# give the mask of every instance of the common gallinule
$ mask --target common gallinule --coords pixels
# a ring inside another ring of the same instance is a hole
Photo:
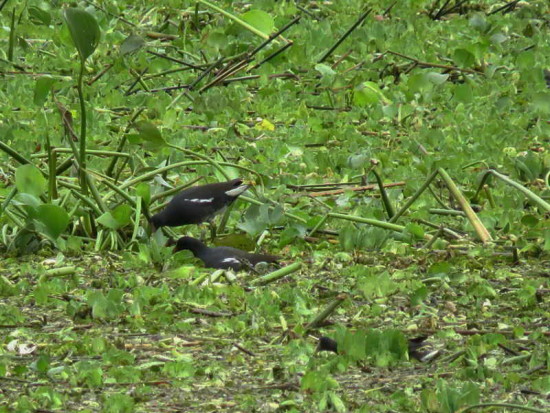
[[[235,201],[242,193],[248,189],[248,185],[245,185],[241,179],[235,179],[225,182],[215,183],[192,187],[184,190],[172,198],[166,207],[160,212],[151,217],[150,221],[153,232],[163,226],[173,227],[191,224],[196,224],[211,220],[217,214],[221,212]]]
[[[410,358],[414,358],[420,361],[428,361],[434,358],[439,355],[439,351],[419,351],[426,345],[425,342],[427,338],[426,336],[422,336],[415,338],[408,340],[408,353]],[[319,338],[318,345],[315,352],[322,351],[330,351],[338,354],[338,344],[335,340],[325,336]]]
[[[269,263],[278,261],[281,258],[273,255],[250,253],[236,248],[223,246],[217,247],[209,247],[196,238],[186,236],[178,239],[175,243],[174,251],[189,250],[198,258],[202,260],[207,268],[232,269],[237,271],[246,266],[254,266],[258,263],[265,262]]]

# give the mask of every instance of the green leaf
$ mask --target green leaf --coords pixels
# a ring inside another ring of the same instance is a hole
[[[539,218],[533,215],[526,215],[521,218],[521,223],[524,225],[532,228],[536,226],[539,222]]]
[[[532,104],[535,110],[545,115],[550,114],[550,93],[546,92],[541,92],[535,94],[532,99]]]
[[[49,76],[44,76],[39,78],[36,82],[34,93],[34,104],[38,106],[42,106],[46,100],[49,93],[54,83],[54,79]]]
[[[97,218],[97,222],[106,227],[110,229],[116,230],[129,224],[131,221],[132,208],[128,205],[120,205],[113,210],[106,212]]]
[[[103,407],[102,411],[106,413],[112,412],[121,413],[130,413],[135,411],[135,400],[130,396],[121,392],[119,393],[110,394],[104,397]]]
[[[64,16],[68,26],[73,41],[79,53],[82,60],[86,60],[91,54],[93,54],[100,40],[101,32],[95,17],[85,10],[74,8],[68,8],[64,10]]]
[[[427,79],[432,83],[436,85],[440,85],[444,83],[445,83],[449,76],[448,74],[442,74],[435,72],[430,72],[426,74]]]
[[[380,297],[384,297],[395,292],[398,288],[398,284],[391,280],[388,273],[386,272],[380,274],[373,274],[359,278],[357,282],[357,287],[363,294],[367,299],[371,298]]]
[[[408,80],[407,84],[411,91],[415,92],[417,91],[421,92],[424,91],[429,90],[433,87],[433,83],[429,81],[428,76],[424,73],[417,73],[410,76]]]
[[[454,62],[459,66],[462,67],[469,67],[473,66],[475,62],[475,58],[473,54],[469,51],[465,49],[460,48],[455,50],[453,57]]]
[[[22,165],[17,168],[15,175],[16,186],[19,192],[30,194],[38,197],[44,193],[46,189],[47,184],[46,180],[40,171],[36,166],[29,164],[25,164],[27,165]]]
[[[448,275],[451,270],[451,266],[449,263],[445,262],[439,262],[439,263],[432,264],[428,270],[428,274],[431,276],[440,277],[444,277],[448,276]]]
[[[406,225],[406,232],[411,234],[417,239],[422,239],[424,236],[424,230],[422,226],[418,224],[414,223],[410,223]]]
[[[493,44],[500,44],[505,42],[508,38],[505,34],[501,33],[495,33],[490,39]]]
[[[149,184],[148,184],[144,182],[141,182],[135,186],[135,192],[136,196],[140,196],[147,206],[148,205],[149,205],[151,198],[151,193]]]
[[[67,229],[70,219],[68,213],[62,208],[56,205],[48,204],[37,206],[36,212],[35,223],[39,232],[41,232],[54,241]]]
[[[132,34],[126,38],[123,42],[120,47],[120,54],[123,56],[136,51],[140,49],[145,45],[145,41],[142,37],[138,35]]]
[[[135,124],[135,128],[139,131],[138,139],[142,142],[146,143],[149,149],[158,149],[167,145],[159,129],[155,125],[151,123],[146,121],[142,121]]]
[[[241,16],[242,20],[243,20],[251,25],[265,34],[269,35],[273,31],[274,25],[274,21],[272,17],[267,13],[261,10],[250,10]]]
[[[184,359],[180,361],[167,362],[163,368],[163,373],[170,377],[179,378],[193,377],[196,370],[192,362]]]
[[[31,206],[29,207],[36,208],[42,204],[41,200],[36,196],[28,193],[19,193],[15,199],[16,202],[22,205]]]
[[[49,26],[51,22],[52,18],[49,12],[37,7],[32,6],[28,8],[29,19],[33,24]]]
[[[428,294],[428,289],[424,285],[419,288],[415,290],[412,294],[409,295],[410,303],[411,306],[416,306],[420,304],[427,298]]]
[[[335,75],[336,73],[331,67],[325,64],[317,64],[316,63],[315,68],[323,77],[331,77]]]
[[[222,49],[228,45],[228,37],[226,33],[221,31],[213,31],[208,34],[207,40],[207,44],[212,47],[219,50]]]
[[[546,375],[535,380],[534,380],[532,385],[534,389],[546,395],[550,395],[550,375],[546,374],[548,375]]]
[[[253,236],[259,235],[262,231],[266,229],[269,222],[269,209],[268,205],[264,205],[260,206],[253,205],[248,208],[244,216],[244,221],[238,224],[238,227],[250,235]]]
[[[465,83],[464,84],[460,84],[455,87],[454,95],[454,99],[462,103],[471,103],[473,100],[473,93],[472,89],[469,84]]]
[[[469,20],[469,22],[470,26],[482,32],[488,27],[488,24],[486,20],[484,15],[480,13],[475,13]]]
[[[280,233],[279,244],[281,247],[289,244],[298,238],[301,238],[305,236],[305,228],[300,225],[295,224],[286,228]]]
[[[360,155],[352,155],[348,158],[347,163],[350,168],[355,169],[359,169],[365,167],[369,162],[370,157],[368,155],[362,154],[358,154]]]
[[[112,209],[112,214],[114,218],[120,225],[122,227],[130,223],[131,221],[131,217],[133,212],[132,208],[128,205],[118,205],[113,211]]]
[[[368,81],[362,83],[355,88],[354,98],[354,102],[357,106],[362,107],[373,104],[375,104],[381,101],[386,105],[392,102],[385,96],[376,83]]]

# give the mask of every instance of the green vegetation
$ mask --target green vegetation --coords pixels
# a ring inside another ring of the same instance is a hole
[[[396,411],[401,412],[548,411],[550,390],[549,313],[550,207],[550,6],[547,1],[430,0],[305,2],[261,0],[253,2],[88,0],[73,2],[0,0],[0,254],[0,411],[244,411]],[[188,250],[174,254],[165,244],[169,237],[205,235],[203,227],[190,226],[151,233],[146,219],[161,209],[173,194],[189,186],[239,177],[254,186],[217,220],[217,244],[281,255],[283,267],[236,273],[201,268]],[[408,360],[406,339],[424,335],[439,356],[429,361]],[[337,339],[340,353],[314,352],[321,335]]]

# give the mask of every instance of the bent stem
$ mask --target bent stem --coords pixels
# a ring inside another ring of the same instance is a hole
[[[493,169],[488,169],[482,177],[474,198],[477,199],[486,182],[490,175],[493,175],[524,194],[531,202],[541,207],[546,211],[550,211],[550,204],[537,195],[527,188],[511,179],[509,177],[498,172]]]
[[[398,220],[400,216],[404,214],[407,210],[420,196],[429,186],[433,180],[437,175],[438,171],[436,170],[432,172],[432,173],[424,183],[412,197],[402,206],[400,210],[396,212],[394,216],[389,220],[390,223],[394,223]]]
[[[305,333],[317,327],[337,309],[348,297],[346,293],[342,293],[337,296],[335,300],[328,304],[328,306],[320,313],[309,323],[305,326]]]
[[[490,234],[481,221],[475,213],[471,207],[468,201],[462,194],[454,182],[443,168],[438,168],[437,171],[446,184],[449,190],[464,212],[478,235],[481,241],[485,243],[492,240],[492,238]]]

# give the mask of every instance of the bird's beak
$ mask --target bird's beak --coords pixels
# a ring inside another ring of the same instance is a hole
[[[225,192],[226,195],[233,197],[237,197],[247,190],[249,187],[249,185],[243,184],[236,188],[234,188]]]

